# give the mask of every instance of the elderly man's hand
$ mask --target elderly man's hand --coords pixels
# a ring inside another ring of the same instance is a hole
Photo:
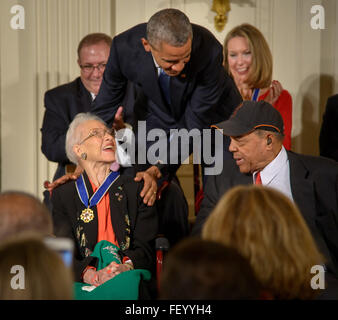
[[[44,183],[44,188],[48,190],[51,194],[52,192],[52,190],[58,186],[59,186],[65,183],[70,180],[75,180],[80,176],[83,171],[83,169],[79,166],[78,165],[73,173],[69,173],[59,178],[51,183],[52,182],[46,181]]]
[[[144,182],[144,186],[142,190],[141,191],[140,196],[143,198],[143,202],[149,206],[151,206],[155,203],[157,191],[157,179],[161,178],[162,175],[160,171],[156,166],[153,166],[146,170],[147,171],[138,172],[134,180],[138,182],[139,181],[143,180]]]

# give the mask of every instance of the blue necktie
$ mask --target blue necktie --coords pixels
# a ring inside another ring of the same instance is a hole
[[[161,89],[166,101],[169,105],[171,104],[170,93],[170,76],[165,73],[162,68],[160,69],[159,82]]]

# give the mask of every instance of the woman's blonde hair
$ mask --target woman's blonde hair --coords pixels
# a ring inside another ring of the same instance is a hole
[[[248,258],[257,276],[264,288],[278,299],[311,299],[318,293],[310,287],[312,275],[310,271],[313,265],[323,264],[324,259],[318,250],[314,240],[300,212],[294,203],[280,192],[270,188],[250,185],[252,186],[236,186],[223,196],[207,220],[202,231],[202,238],[209,240],[218,241],[226,245],[236,248],[244,257]]]
[[[0,248],[0,300],[68,300],[73,298],[73,277],[71,269],[66,267],[57,253],[46,247],[40,235],[29,232],[24,232],[14,237],[7,239],[1,243]],[[13,283],[21,286],[19,288],[13,287]],[[22,279],[19,281],[19,272],[21,272]]]
[[[232,38],[237,37],[242,37],[246,39],[248,43],[252,56],[251,72],[248,79],[248,83],[249,87],[254,88],[266,88],[270,86],[272,79],[272,72],[273,66],[272,55],[267,42],[262,33],[255,27],[249,24],[241,24],[230,31],[227,35],[225,39],[223,48],[224,52],[224,66],[227,72],[230,74],[229,66],[228,61],[228,43]]]

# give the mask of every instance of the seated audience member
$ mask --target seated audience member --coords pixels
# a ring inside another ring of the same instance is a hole
[[[252,267],[264,290],[270,293],[276,299],[313,299],[321,290],[314,290],[311,286],[311,279],[314,275],[310,272],[313,266],[323,264],[324,259],[317,249],[315,242],[300,212],[290,199],[278,191],[268,187],[248,186],[237,186],[226,193],[221,199],[207,220],[203,228],[202,235],[203,239],[217,241],[227,246],[234,248],[250,261]]]
[[[233,78],[244,100],[251,100],[255,101],[264,100],[271,104],[281,113],[285,126],[284,133],[285,137],[283,143],[284,147],[289,151],[291,148],[292,113],[292,98],[288,91],[283,89],[282,85],[277,81],[272,79],[272,70],[273,68],[272,55],[266,40],[261,32],[256,28],[249,24],[242,24],[232,29],[227,35],[224,42],[224,47],[225,69]]]
[[[326,157],[330,158],[338,162],[338,131],[337,127],[338,119],[338,94],[328,98],[321,128],[319,142],[320,151],[320,155]]]
[[[53,190],[52,196],[54,231],[56,236],[68,237],[73,239],[75,243],[74,266],[75,280],[98,286],[113,278],[120,273],[134,269],[143,269],[152,270],[155,262],[154,249],[154,241],[157,231],[157,217],[155,207],[150,207],[143,203],[140,193],[142,186],[141,182],[135,182],[133,178],[120,175],[118,171],[111,171],[110,166],[115,160],[116,143],[112,132],[99,117],[89,114],[80,113],[72,121],[66,134],[66,148],[67,156],[72,162],[81,166],[85,170],[76,181],[70,181]],[[119,249],[114,256],[114,261],[103,266],[101,262],[105,259],[104,250],[108,247],[110,252]],[[120,264],[116,263],[116,259],[121,260]]]
[[[8,237],[16,235],[24,231],[33,231],[46,236],[52,234],[53,230],[51,215],[46,206],[38,199],[30,194],[18,191],[7,191],[0,194],[0,242],[1,242]]]
[[[258,299],[260,296],[260,285],[248,261],[239,254],[235,249],[224,246],[216,242],[194,238],[190,238],[182,241],[169,251],[163,266],[163,272],[161,276],[160,298],[174,300],[222,300],[245,299]]]
[[[331,160],[323,158],[303,155],[288,151],[283,146],[283,120],[279,112],[268,103],[264,101],[255,102],[251,101],[245,101],[235,111],[230,119],[217,125],[218,129],[223,129],[223,134],[230,136],[231,140],[229,149],[233,154],[233,159],[223,161],[223,172],[219,175],[209,176],[206,185],[204,198],[192,232],[196,235],[200,232],[204,222],[223,194],[234,186],[256,183],[271,187],[280,191],[296,203],[317,244],[320,251],[326,258],[328,272],[332,272],[337,278],[338,272],[338,227],[337,223],[338,201],[338,164]]]
[[[66,267],[58,254],[47,247],[43,242],[40,235],[28,232],[30,233],[22,233],[6,239],[0,245],[0,300],[69,300],[73,298],[73,277],[70,269]]]

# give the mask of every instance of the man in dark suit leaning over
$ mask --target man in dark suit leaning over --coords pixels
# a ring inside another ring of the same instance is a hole
[[[147,133],[150,129],[160,128],[166,131],[166,142],[171,140],[169,129],[198,129],[209,128],[211,124],[225,120],[230,116],[234,108],[241,102],[241,98],[232,79],[227,75],[222,65],[223,61],[222,45],[216,39],[207,29],[191,23],[184,13],[176,9],[164,9],[154,14],[147,23],[140,24],[120,34],[113,38],[110,54],[100,90],[93,111],[108,123],[112,122],[130,83],[133,88],[132,92],[136,101],[135,108],[130,113],[139,120],[145,120]],[[182,162],[169,165],[165,158],[164,161],[149,167],[148,171],[155,176],[170,174],[172,177]]]
[[[115,115],[125,96],[129,93],[128,88],[132,87],[131,93],[135,99],[130,111],[126,105],[124,116],[133,126],[134,132],[138,132],[137,121],[142,120],[146,121],[146,131],[159,128],[165,131],[166,135],[163,140],[169,144],[173,139],[169,129],[198,129],[209,128],[211,124],[227,119],[241,100],[240,96],[233,81],[226,73],[222,65],[223,61],[222,45],[216,39],[207,29],[191,23],[184,13],[176,9],[164,9],[154,14],[147,23],[140,24],[114,37],[111,48],[101,87],[94,106],[93,112],[111,125]],[[180,144],[157,162],[151,163],[147,162],[144,167],[146,171],[158,180],[159,185],[171,180],[171,185],[177,185],[175,174],[181,163]],[[171,224],[172,217],[177,215],[178,208],[162,214],[163,222],[173,230],[175,224]],[[168,158],[176,152],[179,163],[169,163]],[[186,214],[185,221],[180,222],[188,227],[188,218]],[[173,196],[169,202],[175,204],[176,200]],[[146,147],[147,151],[151,144],[148,140]],[[190,153],[192,148],[192,142],[190,138]],[[129,121],[130,117],[135,121]]]
[[[216,127],[223,130],[223,134],[230,136],[231,140],[229,148],[233,155],[233,159],[225,160],[222,174],[208,177],[201,209],[198,215],[192,232],[195,236],[200,232],[206,219],[224,193],[234,186],[242,184],[261,184],[277,189],[286,195],[296,203],[304,217],[320,250],[326,256],[328,269],[337,275],[338,268],[338,166],[335,162],[325,158],[302,155],[285,150],[282,144],[284,125],[280,113],[268,103],[263,101],[256,102],[250,101],[245,101],[234,112],[229,120],[219,123]]]

